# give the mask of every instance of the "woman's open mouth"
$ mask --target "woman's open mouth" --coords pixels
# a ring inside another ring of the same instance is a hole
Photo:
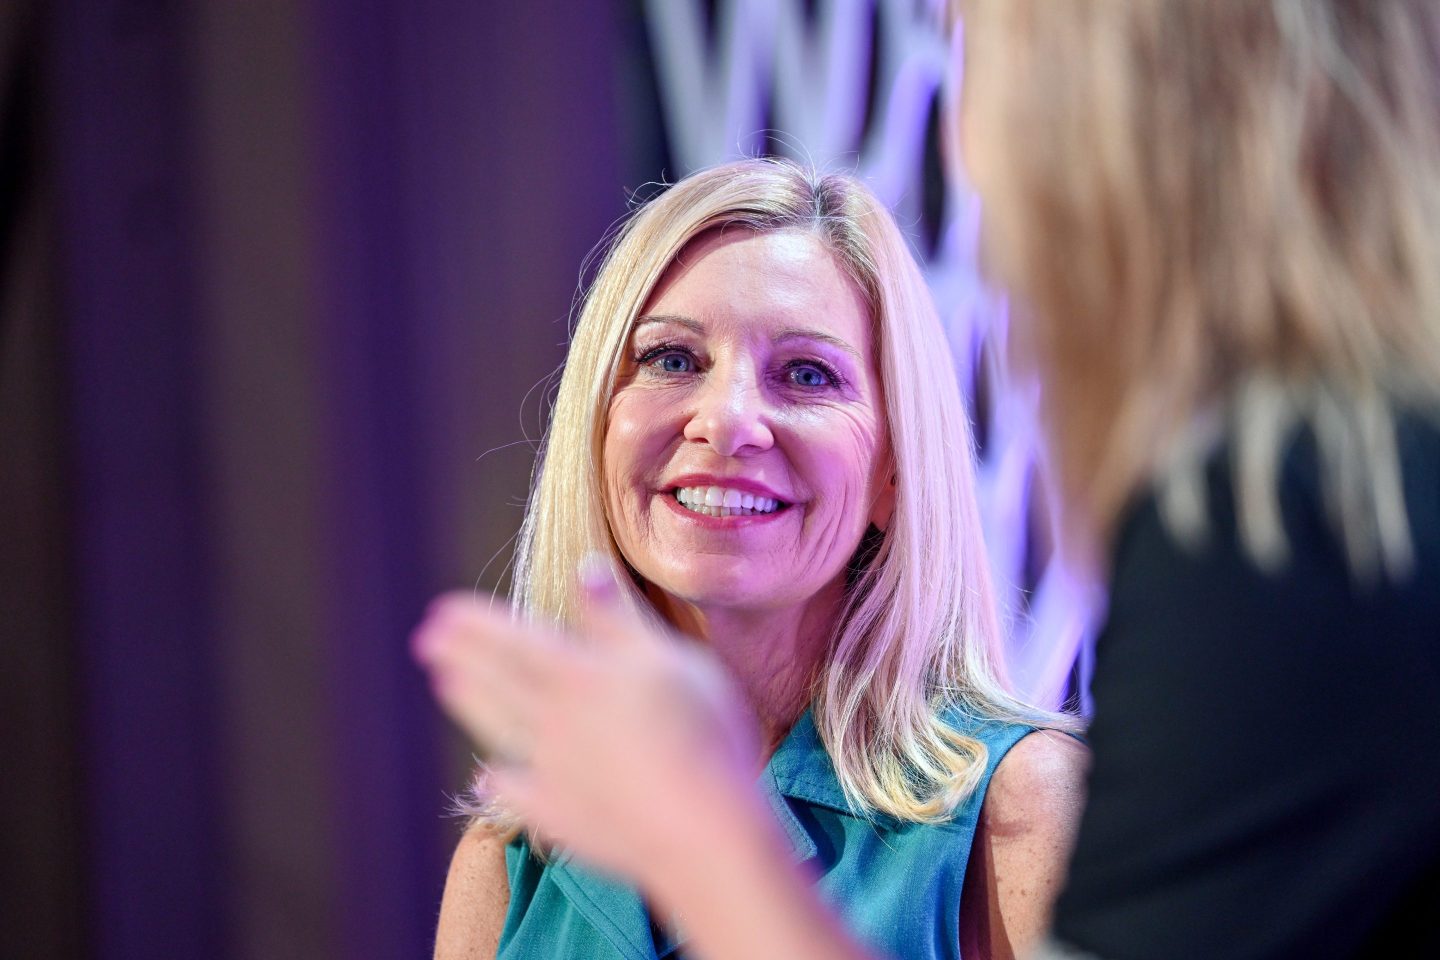
[[[681,506],[694,513],[716,518],[770,515],[790,505],[783,501],[721,486],[699,486],[695,487],[678,487],[672,491],[672,495]]]

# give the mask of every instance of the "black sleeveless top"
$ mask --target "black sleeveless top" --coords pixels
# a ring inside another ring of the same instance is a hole
[[[1245,556],[1238,541],[1228,453],[1222,450],[1208,466],[1209,534],[1202,547],[1184,550],[1165,531],[1153,496],[1138,503],[1123,526],[1113,559],[1111,606],[1096,651],[1090,794],[1067,887],[1057,907],[1055,934],[1060,943],[1106,958],[1215,958],[1395,956],[1440,957],[1440,435],[1432,421],[1402,419],[1397,436],[1417,566],[1407,581],[1359,587],[1347,567],[1320,485],[1314,441],[1298,438],[1282,464],[1279,492],[1291,560],[1277,575],[1262,574]]]

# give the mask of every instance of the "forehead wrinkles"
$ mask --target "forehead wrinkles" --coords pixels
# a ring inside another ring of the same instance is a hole
[[[815,280],[812,259],[817,252],[829,259],[842,275],[848,278],[860,292],[869,312],[874,314],[875,298],[869,271],[851,260],[854,244],[845,242],[844,238],[834,236],[820,224],[800,225],[766,228],[731,222],[712,227],[691,238],[662,270],[659,277],[643,299],[642,314],[671,287],[708,257],[742,257],[748,241],[761,240],[766,244],[763,259],[750,252],[751,266],[759,266],[763,272],[791,275],[802,281]]]
[[[775,339],[801,332],[818,334],[815,339],[834,337],[857,348],[874,335],[874,303],[865,285],[856,281],[851,266],[812,231],[747,233],[709,236],[694,242],[661,277],[632,325],[631,332],[648,322],[672,322],[688,327],[698,334],[722,334],[716,322],[742,321],[747,325],[759,322]],[[826,330],[827,321],[839,321],[834,330]],[[858,323],[846,322],[852,314]]]

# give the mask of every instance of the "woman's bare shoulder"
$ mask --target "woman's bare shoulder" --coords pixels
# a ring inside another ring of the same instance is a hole
[[[1083,805],[1085,775],[1089,761],[1089,750],[1075,737],[1056,730],[1038,730],[1023,737],[1011,748],[996,767],[982,807],[981,817],[991,828],[1003,828],[1008,837],[1027,832],[1050,830],[1057,826],[1072,826]]]
[[[962,939],[981,955],[1000,958],[1017,956],[1038,942],[1048,928],[1052,906],[1063,881],[1084,800],[1084,781],[1090,751],[1069,734],[1046,730],[1030,733],[1013,746],[996,767],[982,805],[962,902]]]
[[[515,834],[483,823],[469,827],[461,838],[452,857],[440,909],[435,948],[435,960],[489,960],[495,956],[509,901],[509,885],[506,861],[506,845]]]

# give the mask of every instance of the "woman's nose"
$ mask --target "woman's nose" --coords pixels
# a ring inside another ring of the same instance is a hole
[[[696,407],[684,430],[686,440],[709,443],[720,456],[738,456],[770,449],[774,441],[769,422],[769,407],[756,375],[744,369],[725,371],[714,369],[701,386],[696,396]]]

